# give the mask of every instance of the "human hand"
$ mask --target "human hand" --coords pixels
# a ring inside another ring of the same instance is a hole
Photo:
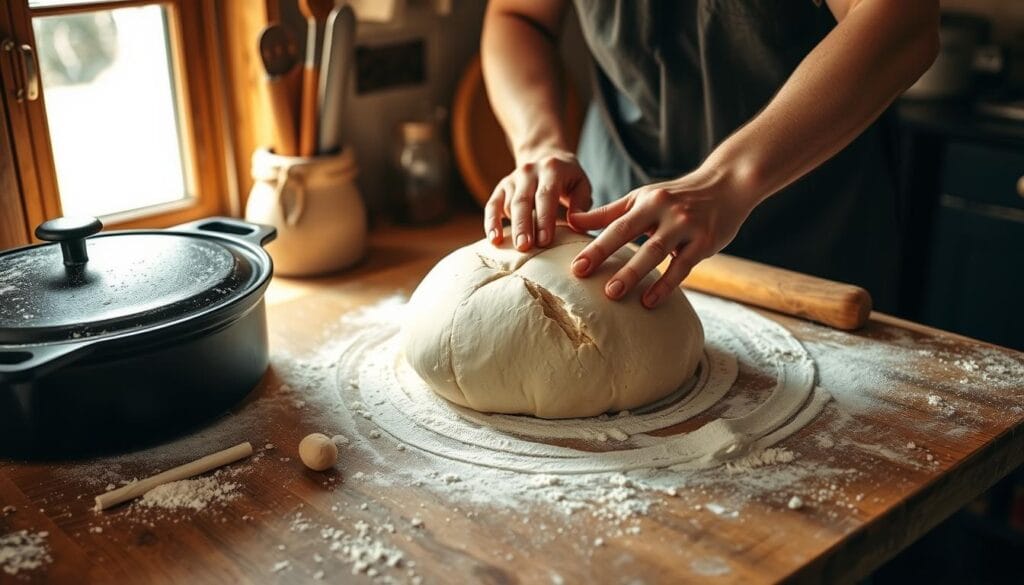
[[[683,281],[695,264],[725,247],[734,237],[756,203],[754,199],[746,196],[736,183],[719,173],[698,171],[678,179],[639,187],[617,201],[590,211],[569,214],[569,225],[579,232],[605,228],[603,232],[580,252],[572,262],[572,272],[579,277],[585,277],[593,273],[605,260],[619,249],[644,234],[649,236],[636,253],[605,285],[605,295],[614,300],[622,299],[646,275],[668,257],[672,258],[664,274],[643,293],[642,302],[645,307],[654,308],[676,287]]]
[[[525,252],[535,245],[543,247],[551,243],[554,236],[559,205],[566,207],[570,213],[588,210],[591,204],[591,185],[573,153],[563,150],[550,150],[538,156],[531,157],[498,183],[485,206],[484,231],[489,240],[496,245],[501,244],[504,238],[502,219],[507,217],[511,223],[511,232],[515,248]]]

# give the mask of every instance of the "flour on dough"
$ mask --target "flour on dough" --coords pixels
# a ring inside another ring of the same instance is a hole
[[[702,325],[681,290],[676,289],[653,311],[642,307],[639,296],[659,277],[653,270],[624,298],[616,302],[605,298],[603,285],[633,255],[630,249],[620,249],[589,277],[581,280],[568,272],[571,261],[591,239],[560,227],[551,247],[520,253],[507,242],[499,248],[484,240],[454,251],[432,268],[410,299],[409,320],[403,331],[403,350],[408,363],[438,394],[454,403],[484,412],[528,414],[546,418],[584,417],[635,408],[669,395],[693,375],[701,356],[704,340]]]

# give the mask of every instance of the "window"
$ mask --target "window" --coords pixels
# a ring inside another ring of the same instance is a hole
[[[193,195],[186,172],[187,144],[183,139],[174,84],[174,70],[165,33],[167,10],[157,5],[33,18],[35,40],[60,200],[63,212],[68,215],[108,216],[187,200]],[[86,107],[90,115],[81,115]]]
[[[43,220],[63,214],[100,216],[107,226],[162,226],[229,211],[229,164],[225,158],[226,130],[221,124],[226,101],[218,57],[215,2],[193,0],[7,0],[0,3],[0,77],[13,160],[0,161],[0,188],[17,183],[18,202],[7,192],[0,192],[0,230],[12,231],[20,212],[23,234],[0,234],[0,248],[14,245]]]

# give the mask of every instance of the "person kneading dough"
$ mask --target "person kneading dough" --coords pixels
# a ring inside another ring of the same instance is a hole
[[[454,403],[483,412],[527,414],[545,418],[585,417],[640,407],[673,393],[695,373],[705,341],[699,319],[678,287],[653,311],[636,302],[617,302],[606,298],[601,278],[578,279],[568,272],[570,261],[593,239],[559,226],[550,246],[520,253],[508,244],[499,247],[483,240],[452,252],[429,272],[410,299],[410,317],[403,332],[403,350],[408,363],[439,395]],[[612,275],[630,259],[633,250],[623,247],[601,266],[598,271]],[[654,270],[643,278],[649,285],[659,277]],[[637,287],[634,296],[647,288]]]

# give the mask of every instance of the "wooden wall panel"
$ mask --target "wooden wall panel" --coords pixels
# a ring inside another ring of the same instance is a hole
[[[264,89],[264,74],[257,48],[259,34],[266,25],[277,19],[278,9],[276,0],[257,2],[250,0],[223,0],[218,3],[222,45],[229,84],[229,105],[236,173],[240,199],[243,206],[252,184],[250,173],[250,160],[254,149],[272,144],[274,132]]]
[[[5,111],[0,112],[0,250],[27,244],[29,240],[24,207],[21,198],[21,192],[9,132],[5,107]],[[0,79],[0,86],[4,85]],[[5,104],[6,100],[0,101]],[[6,98],[6,88],[4,94]]]
[[[0,250],[29,243],[28,225],[22,194],[17,163],[13,146],[12,130],[8,119],[13,105],[17,104],[14,97],[15,77],[16,73],[11,70],[13,63],[0,50]],[[12,31],[10,7],[3,4],[0,7],[0,41],[7,39],[16,40]]]

